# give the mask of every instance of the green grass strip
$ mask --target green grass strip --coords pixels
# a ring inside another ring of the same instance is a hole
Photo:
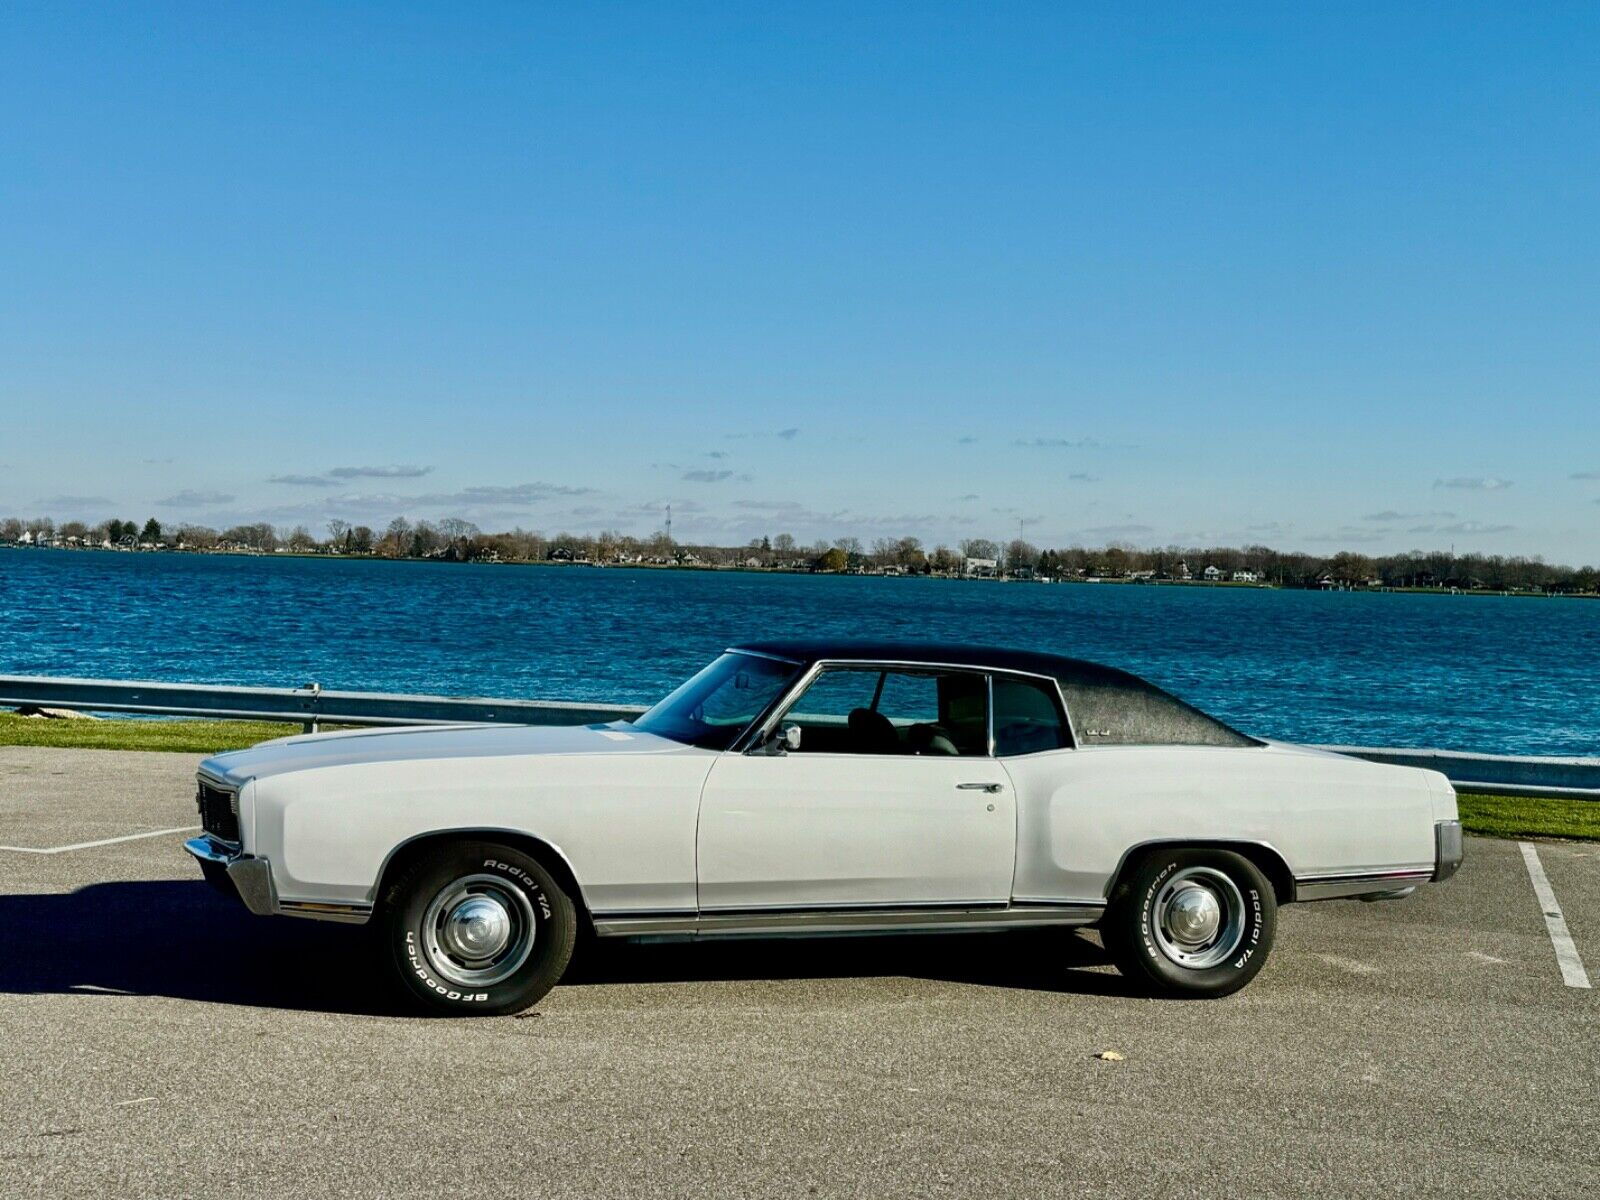
[[[201,720],[77,720],[26,718],[11,713],[0,713],[0,745],[179,752],[203,755],[244,748],[265,740],[301,733],[302,725],[259,721]]]
[[[1508,838],[1531,836],[1600,841],[1600,801],[1557,799],[1541,799],[1492,795],[1458,794],[1458,806],[1465,832],[1475,835]]]

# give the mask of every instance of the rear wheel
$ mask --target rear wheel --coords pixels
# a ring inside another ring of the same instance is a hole
[[[1202,848],[1163,847],[1146,853],[1124,873],[1111,898],[1101,929],[1105,946],[1124,975],[1172,995],[1224,996],[1243,988],[1263,967],[1275,934],[1276,902],[1271,885],[1250,860],[1230,851]]]
[[[415,862],[386,891],[379,921],[384,950],[406,995],[429,1010],[454,1015],[496,1015],[523,1010],[543,998],[560,979],[572,955],[578,921],[574,903],[536,859],[522,851],[503,844],[473,841],[446,844]]]

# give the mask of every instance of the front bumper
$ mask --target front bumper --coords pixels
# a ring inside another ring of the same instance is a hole
[[[207,879],[225,890],[230,886],[249,910],[256,915],[269,916],[278,914],[280,909],[270,863],[267,859],[247,855],[231,850],[208,837],[200,837],[185,841],[185,848],[201,865]]]

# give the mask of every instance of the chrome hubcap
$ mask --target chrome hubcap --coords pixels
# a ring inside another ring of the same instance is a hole
[[[498,899],[488,896],[473,896],[458,904],[443,917],[442,941],[452,955],[469,960],[480,960],[492,957],[504,948],[511,938],[512,916]]]
[[[1244,936],[1246,907],[1238,887],[1226,873],[1211,867],[1191,867],[1176,872],[1160,887],[1151,912],[1151,931],[1156,945],[1170,961],[1187,968],[1201,970],[1222,964],[1237,950]]]
[[[496,876],[481,874],[455,880],[441,889],[427,908],[422,924],[422,946],[429,965],[444,979],[465,988],[482,988],[505,980],[526,962],[533,949],[537,929],[533,909],[525,892]]]
[[[1221,922],[1221,907],[1215,895],[1199,884],[1186,883],[1170,898],[1165,921],[1168,933],[1174,941],[1187,946],[1203,945],[1214,937]]]

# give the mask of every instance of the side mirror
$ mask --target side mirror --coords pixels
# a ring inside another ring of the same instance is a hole
[[[761,752],[770,756],[783,756],[790,752],[799,750],[801,743],[801,727],[795,724],[785,723],[776,730],[761,747]]]

